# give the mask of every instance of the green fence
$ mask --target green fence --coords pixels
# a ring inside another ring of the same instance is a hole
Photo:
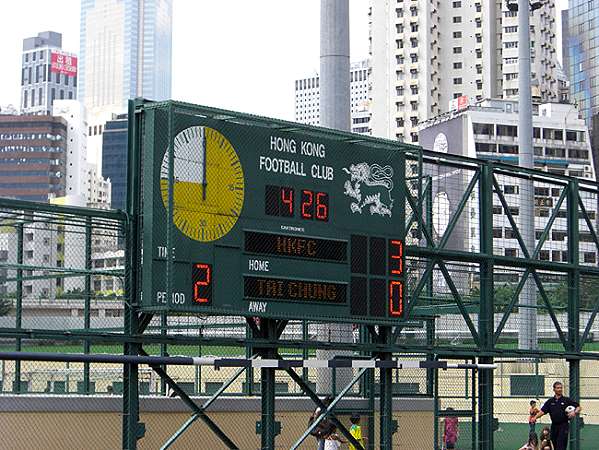
[[[299,360],[337,356],[354,360],[392,357],[400,360],[497,364],[496,370],[404,368],[383,373],[369,369],[351,386],[333,412],[347,428],[351,413],[360,413],[369,448],[440,448],[447,418],[459,419],[459,449],[513,449],[523,445],[528,433],[527,411],[530,400],[549,398],[553,381],[563,380],[567,394],[583,404],[582,420],[572,424],[570,449],[593,449],[599,432],[598,309],[599,283],[597,223],[597,185],[593,182],[500,164],[423,151],[415,147],[360,137],[370,145],[394,146],[406,155],[405,194],[408,291],[405,321],[391,328],[349,324],[322,331],[322,322],[284,321],[268,332],[267,325],[239,317],[214,317],[141,313],[139,301],[141,230],[140,147],[133,137],[151,131],[143,128],[144,103],[136,103],[130,112],[132,136],[130,169],[131,193],[129,213],[0,200],[0,351],[93,354],[253,358],[256,354]],[[159,441],[182,449],[199,442],[219,449],[230,435],[238,448],[261,448],[264,431],[273,434],[274,448],[288,448],[304,434],[314,405],[309,394],[318,389],[323,371],[311,368],[270,371],[247,368],[169,365],[164,367],[130,363],[109,364],[50,361],[18,361],[7,359],[1,361],[0,416],[13,437],[29,432],[24,400],[51,398],[62,415],[71,411],[79,421],[61,423],[72,442],[47,435],[48,447],[83,448],[152,448]],[[325,134],[349,145],[353,135],[179,103],[152,105],[166,114],[179,110],[237,124],[264,127],[291,134],[296,130]],[[534,191],[536,247],[526,247],[520,228],[526,191]],[[378,415],[381,383],[388,387],[397,404],[389,406],[394,414],[382,421]],[[333,378],[334,394],[340,394],[360,369],[339,369]],[[13,448],[36,448],[36,444],[14,437]],[[523,346],[522,336],[532,329],[534,348]],[[83,447],[75,439],[82,428],[90,439]],[[92,421],[80,398],[98,414]],[[265,388],[275,401],[263,402]],[[314,447],[312,436],[302,448]],[[522,291],[533,295],[523,303]],[[214,395],[207,409],[200,406]],[[39,403],[41,413],[49,408]]]

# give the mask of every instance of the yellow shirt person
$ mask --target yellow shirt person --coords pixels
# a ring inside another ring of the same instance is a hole
[[[350,421],[352,425],[349,431],[352,436],[357,441],[361,444],[364,449],[366,448],[365,441],[362,436],[362,432],[361,427],[359,423],[360,421],[360,417],[357,413],[351,416]],[[356,447],[349,443],[349,450],[357,450]]]

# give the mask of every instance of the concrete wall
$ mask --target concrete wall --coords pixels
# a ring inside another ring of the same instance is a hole
[[[71,448],[75,449],[102,450],[121,448],[121,399],[106,397],[65,397],[1,396],[0,401],[0,427],[3,431],[3,438],[0,447],[16,450],[42,449],[47,450]],[[233,440],[242,449],[258,449],[260,445],[259,435],[255,434],[256,423],[260,418],[260,398],[226,398],[216,401],[210,408],[210,416]],[[399,423],[399,429],[393,441],[398,448],[421,449],[431,448],[433,440],[433,402],[428,399],[403,399],[394,401],[395,418]],[[142,411],[141,420],[146,424],[146,435],[139,443],[139,449],[158,449],[189,418],[190,413],[179,399],[163,398],[144,398],[141,405]],[[276,441],[277,448],[287,449],[295,442],[305,429],[313,407],[309,400],[297,398],[277,398],[276,409],[278,413],[276,419],[281,422],[282,430]],[[225,448],[199,419],[172,448],[215,450]],[[365,400],[346,400],[339,407],[366,407]],[[315,441],[311,436],[301,448],[306,449],[315,449]],[[341,416],[343,422],[349,425],[348,416]],[[368,425],[364,422],[364,435]]]

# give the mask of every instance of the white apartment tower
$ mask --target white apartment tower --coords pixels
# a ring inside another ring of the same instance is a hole
[[[367,59],[363,61],[352,63],[350,67],[350,80],[351,114],[352,121],[351,128],[351,132],[362,134],[370,134],[370,115],[369,86],[368,75],[369,71]],[[320,125],[320,119],[319,110],[320,104],[319,74],[313,76],[295,80],[295,121],[311,125]]]
[[[55,32],[47,31],[40,33],[36,36],[23,39],[23,46],[21,76],[21,97],[20,101],[22,113],[48,115],[52,114],[52,105],[55,100],[70,99],[77,99],[77,55],[62,51],[62,34]]]
[[[503,0],[371,0],[370,17],[370,47],[371,61],[370,88],[372,104],[372,135],[412,142],[418,142],[417,124],[448,111],[451,99],[467,96],[471,103],[486,98],[515,98],[518,93],[518,38],[517,13],[508,10]],[[531,28],[533,95],[542,101],[550,102],[558,100],[555,11],[555,0],[548,0],[531,18]]]

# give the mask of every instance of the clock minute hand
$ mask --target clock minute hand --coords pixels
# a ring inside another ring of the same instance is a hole
[[[205,128],[202,128],[201,138],[202,154],[202,200],[205,201],[206,199],[207,182],[206,178],[207,156],[206,139],[205,132]]]

